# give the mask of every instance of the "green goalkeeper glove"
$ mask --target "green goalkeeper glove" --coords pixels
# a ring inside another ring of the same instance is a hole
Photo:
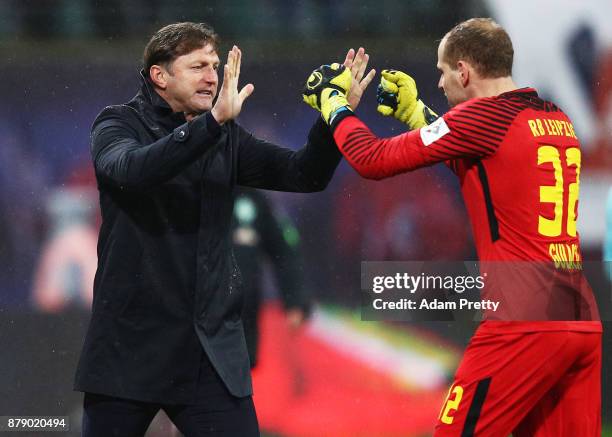
[[[411,130],[420,128],[428,125],[437,119],[438,115],[429,108],[419,99],[416,84],[413,78],[402,72],[395,70],[383,70],[381,74],[381,80],[377,90],[377,111],[385,116],[393,115],[395,118],[409,126]]]
[[[323,65],[312,72],[307,81],[303,91],[303,101],[320,112],[326,123],[331,126],[334,121],[340,120],[336,117],[340,114],[347,115],[353,113],[347,99],[347,95],[350,89],[352,78],[350,70],[343,65],[336,63],[329,65]]]

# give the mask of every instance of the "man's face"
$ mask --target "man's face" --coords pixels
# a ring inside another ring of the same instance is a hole
[[[467,94],[461,80],[461,75],[457,66],[451,66],[445,61],[444,50],[446,38],[444,38],[441,42],[438,48],[438,55],[437,68],[441,75],[438,84],[438,88],[443,91],[448,101],[450,108],[467,100]]]
[[[170,104],[175,112],[183,112],[187,114],[199,114],[211,109],[217,92],[219,59],[212,45],[208,44],[203,47],[175,59],[170,68],[165,91]]]

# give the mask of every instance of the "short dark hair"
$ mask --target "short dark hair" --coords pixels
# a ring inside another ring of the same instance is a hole
[[[472,18],[457,25],[445,35],[444,59],[454,70],[458,61],[462,59],[471,62],[481,76],[487,78],[509,77],[512,73],[512,68],[514,51],[510,37],[504,28],[490,18]]]
[[[219,44],[219,37],[211,26],[204,23],[182,22],[168,25],[155,32],[147,44],[144,51],[143,58],[143,65],[145,73],[148,74],[152,65],[163,65],[170,69],[173,61],[180,56],[187,54],[210,43],[216,52]]]

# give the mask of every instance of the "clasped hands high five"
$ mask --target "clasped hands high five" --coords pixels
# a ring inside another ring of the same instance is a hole
[[[373,68],[366,74],[369,56],[362,47],[356,51],[350,48],[342,64],[336,63],[321,66],[313,71],[307,79],[303,92],[303,100],[310,106],[319,111],[326,122],[331,125],[336,121],[339,114],[348,115],[357,108],[365,90],[374,78],[376,72]],[[377,90],[378,112],[385,116],[393,116],[411,129],[417,129],[433,122],[438,116],[419,99],[415,81],[408,74],[395,70],[383,70]],[[254,91],[254,86],[249,83],[238,92],[238,83],[241,65],[241,50],[234,45],[228,54],[227,62],[224,67],[223,82],[216,102],[212,110],[213,117],[221,124],[238,116],[244,102]]]
[[[340,120],[339,115],[348,115],[355,110],[365,90],[372,80],[375,74],[375,69],[365,74],[369,58],[362,47],[356,52],[350,48],[343,64],[336,63],[329,65],[323,65],[313,71],[306,81],[303,93],[303,99],[308,105],[321,112],[323,118],[330,126]],[[405,124],[412,130],[428,125],[435,120],[438,116],[419,99],[415,81],[408,74],[395,70],[382,70],[381,79],[377,89],[378,112],[385,116],[393,116]]]

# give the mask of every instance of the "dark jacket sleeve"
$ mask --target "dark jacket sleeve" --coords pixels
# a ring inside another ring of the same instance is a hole
[[[270,260],[274,270],[280,292],[285,308],[301,308],[307,315],[310,310],[310,297],[306,292],[302,270],[303,260],[300,244],[300,236],[294,225],[288,217],[284,217],[276,212],[272,204],[261,194],[259,199],[261,216],[257,223],[260,228],[259,233],[262,237],[262,249]]]
[[[313,192],[325,189],[341,159],[341,155],[336,146],[330,130],[320,117],[310,130],[307,144],[299,150],[295,151],[272,144],[256,138],[245,130],[241,128],[239,143],[238,184],[251,187],[281,191],[304,192]]]
[[[91,150],[95,171],[99,181],[125,190],[145,190],[170,179],[175,176],[206,152],[212,150],[220,133],[220,127],[209,112],[178,127],[170,134],[150,144],[142,144],[139,140],[139,136],[134,126],[134,117],[129,114],[130,108],[120,107],[107,107],[96,119],[92,127]]]

